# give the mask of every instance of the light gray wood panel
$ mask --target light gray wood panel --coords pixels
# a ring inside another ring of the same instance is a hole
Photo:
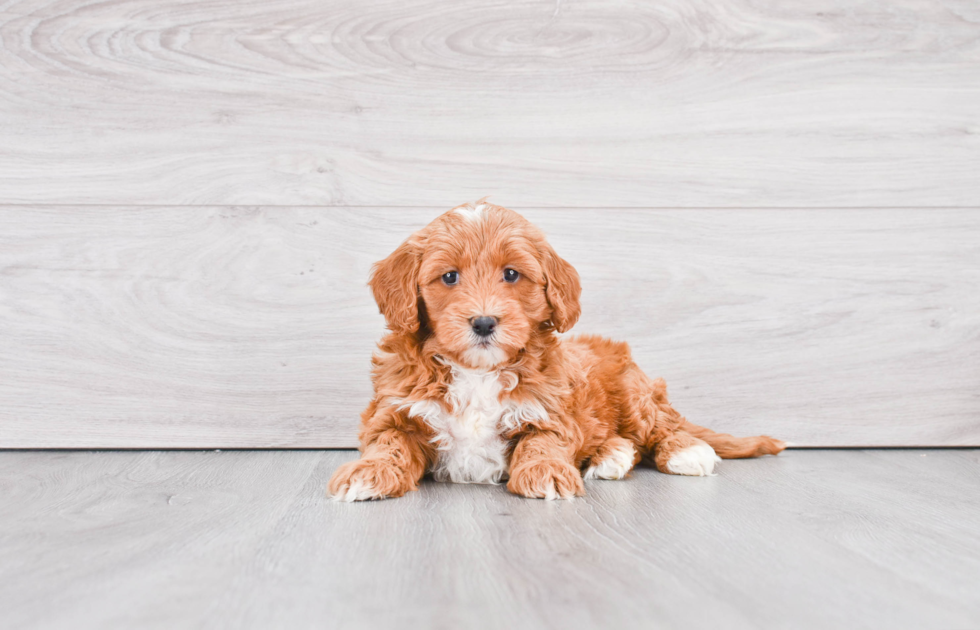
[[[974,206],[980,195],[980,10],[973,1],[870,0],[801,2],[725,0],[462,2],[298,0],[244,1],[60,0],[0,1],[0,203],[396,205],[444,207],[489,193],[537,206],[732,207]]]
[[[716,478],[683,478],[640,469],[628,480],[587,482],[588,496],[569,503],[514,498],[502,487],[423,482],[420,491],[396,500],[364,504],[334,504],[324,497],[324,485],[335,468],[356,454],[337,452],[73,452],[0,452],[0,598],[5,628],[376,628],[611,628],[615,627],[824,628],[974,628],[980,621],[980,542],[975,525],[980,515],[980,454],[974,450],[914,451],[796,451],[760,460],[723,462]]]
[[[365,285],[370,266],[436,213],[422,210],[279,208],[8,208],[1,209],[0,258],[0,447],[354,447],[359,414],[370,396],[369,357],[385,326]],[[980,443],[980,291],[980,213],[972,210],[570,211],[537,209],[524,214],[547,231],[554,246],[577,267],[583,279],[583,318],[572,332],[596,333],[631,342],[637,360],[649,374],[667,378],[674,404],[694,422],[736,434],[768,433],[802,445],[967,445]]]

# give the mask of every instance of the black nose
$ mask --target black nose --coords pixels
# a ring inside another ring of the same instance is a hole
[[[486,316],[482,316],[471,319],[470,322],[473,330],[478,336],[483,337],[489,336],[493,333],[497,323],[497,318]]]

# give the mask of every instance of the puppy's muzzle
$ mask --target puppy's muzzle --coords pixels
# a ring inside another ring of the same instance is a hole
[[[471,318],[470,323],[473,331],[478,337],[485,338],[493,334],[497,325],[498,321],[496,318],[488,316],[481,316],[479,317]]]

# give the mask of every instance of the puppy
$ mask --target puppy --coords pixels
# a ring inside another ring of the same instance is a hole
[[[628,345],[595,336],[559,337],[579,319],[580,282],[575,268],[556,254],[541,232],[516,212],[480,201],[450,210],[407,239],[389,257],[374,266],[369,286],[389,328],[371,362],[375,395],[361,417],[361,458],[340,466],[328,484],[334,499],[349,501],[398,497],[414,489],[427,471],[438,480],[462,483],[498,483],[507,478],[507,490],[528,498],[567,499],[584,494],[583,479],[622,479],[642,460],[669,474],[710,476],[720,458],[741,458],[780,453],[785,444],[769,437],[734,438],[690,423],[669,404],[664,380],[648,378],[632,360]]]

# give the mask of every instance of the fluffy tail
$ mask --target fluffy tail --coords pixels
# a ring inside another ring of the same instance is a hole
[[[717,433],[709,429],[691,423],[683,418],[680,429],[697,437],[709,444],[722,459],[730,459],[749,458],[770,454],[775,455],[784,450],[786,446],[784,442],[767,436],[737,438],[727,434]]]

